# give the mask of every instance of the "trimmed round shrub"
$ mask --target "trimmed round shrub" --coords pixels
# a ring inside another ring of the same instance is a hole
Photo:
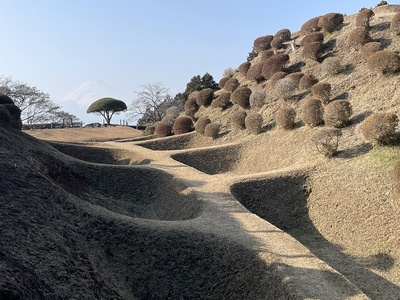
[[[323,44],[319,42],[314,42],[304,46],[302,52],[304,58],[309,59],[316,60],[314,61],[320,62],[321,58],[321,56],[324,52],[324,48],[325,49]]]
[[[299,83],[301,79],[304,75],[304,73],[300,72],[297,72],[289,74],[288,73],[287,78],[288,78],[294,81],[297,89],[299,87]]]
[[[3,105],[0,105],[0,127],[11,127],[12,117],[10,113]]]
[[[279,71],[272,75],[270,79],[269,80],[271,88],[275,88],[274,87],[277,81],[281,79],[286,77],[288,75],[287,73],[283,71]]]
[[[285,54],[277,54],[269,58],[264,62],[262,67],[261,74],[266,80],[270,79],[272,75],[276,73],[276,72],[283,71],[284,67],[289,60],[289,55]]]
[[[375,15],[373,11],[370,9],[365,9],[367,8],[363,9],[357,14],[356,19],[356,27],[360,27],[368,29],[370,28],[370,22],[371,18]]]
[[[204,131],[204,135],[213,139],[217,139],[219,136],[220,129],[220,125],[215,123],[209,123],[211,124],[207,124]]]
[[[222,92],[218,97],[213,100],[211,104],[211,108],[220,108],[224,109],[229,105],[230,101],[231,93],[229,92]]]
[[[231,77],[222,77],[218,83],[218,85],[220,89],[224,88],[224,87],[226,83],[230,78]]]
[[[245,109],[249,108],[249,99],[252,92],[249,88],[245,87],[240,87],[234,91],[231,95],[231,102],[235,104],[236,104]]]
[[[285,28],[284,28],[275,33],[274,37],[272,38],[277,39],[278,39],[284,42],[289,41],[291,38],[291,31],[289,29]]]
[[[371,70],[379,71],[380,73],[385,74],[392,74],[398,72],[400,68],[400,56],[393,52],[388,50],[380,50],[382,51],[378,51],[368,57],[368,65]]]
[[[200,90],[198,94],[197,95],[196,101],[199,106],[204,106],[206,107],[210,105],[213,99],[214,95],[214,91],[210,88],[206,88],[201,90]]]
[[[205,117],[202,117],[195,123],[194,127],[196,132],[200,134],[204,134],[206,126],[211,123],[211,120],[209,118]]]
[[[240,84],[238,80],[237,79],[232,77],[233,78],[231,78],[226,82],[224,86],[224,90],[231,92],[232,92],[238,88]]]
[[[293,129],[295,126],[295,122],[296,112],[294,108],[292,107],[281,107],[277,110],[275,118],[276,124],[284,129],[288,129],[286,130]]]
[[[315,42],[318,42],[322,44],[324,40],[324,36],[323,33],[319,32],[311,32],[304,36],[302,40],[300,42],[300,46],[305,47],[305,46]]]
[[[167,122],[161,121],[156,123],[155,124],[155,130],[154,134],[158,137],[166,137],[172,135],[173,125],[173,123],[171,122]]]
[[[264,61],[270,57],[274,55],[275,55],[274,50],[270,49],[268,50],[267,50],[260,52],[258,56],[259,58],[259,62],[263,62]]]
[[[22,129],[21,112],[20,108],[14,104],[10,103],[6,103],[1,105],[2,106],[8,110],[11,116],[11,119],[10,126],[14,128],[15,129],[20,130]]]
[[[241,75],[245,76],[251,65],[251,63],[247,61],[239,65],[238,70],[238,71]]]
[[[261,62],[251,65],[245,76],[247,80],[255,81],[258,83],[264,80],[264,79],[261,73],[262,73],[262,70],[264,62]]]
[[[318,25],[322,30],[330,33],[340,28],[338,27],[343,23],[344,19],[344,18],[343,14],[337,13],[329,13],[320,17],[318,21]]]
[[[8,96],[3,94],[0,94],[0,104],[14,104],[13,100]]]
[[[192,120],[196,120],[195,113],[196,115],[197,109],[188,109],[190,110],[185,110],[184,113],[184,115],[192,119]]]
[[[369,42],[367,43],[361,47],[361,53],[365,58],[369,58],[369,56],[370,56],[376,52],[382,50],[382,46],[380,42]]]
[[[389,144],[395,140],[395,132],[398,125],[398,118],[396,114],[392,113],[377,113],[372,115],[371,115],[365,119],[361,126],[361,130],[363,135],[365,139],[375,144]]]
[[[392,17],[390,25],[390,31],[396,35],[400,35],[400,12],[398,12]]]
[[[364,45],[372,40],[367,29],[363,27],[359,27],[354,29],[349,33],[348,40],[349,44],[353,46],[354,47],[359,47]]]
[[[256,90],[258,91],[253,91],[250,96],[249,101],[250,107],[254,107],[258,108],[262,107],[265,103],[265,99],[266,95],[264,91],[262,90]]]
[[[316,31],[320,31],[322,27],[318,26],[318,22],[320,18],[320,16],[318,16],[310,19],[304,23],[303,24],[301,27],[301,34],[305,35],[305,34]]]
[[[233,114],[231,118],[233,124],[235,128],[242,130],[243,130],[246,128],[245,121],[247,115],[246,111],[242,110],[241,110],[234,113]]]
[[[154,124],[146,126],[145,130],[144,131],[144,135],[148,136],[150,135],[154,135],[155,131],[155,125]]]
[[[185,101],[184,109],[187,110],[192,110],[197,111],[199,109],[199,105],[197,103],[197,99],[198,91],[193,91],[195,92],[190,93],[186,102]]]
[[[329,102],[331,94],[331,86],[329,83],[325,82],[321,82],[314,84],[311,88],[311,94],[315,97],[323,101],[324,104],[330,103]]]
[[[282,40],[278,38],[274,38],[271,43],[271,47],[275,50],[278,50],[283,48],[284,46],[283,47],[283,42]]]
[[[272,35],[265,35],[267,36],[262,36],[255,39],[253,43],[253,49],[258,52],[269,49],[272,41],[273,37]]]
[[[338,128],[344,127],[347,125],[352,114],[352,106],[350,102],[346,100],[336,100],[329,103],[329,104],[324,107],[324,121],[326,125],[331,126]]]
[[[323,154],[328,157],[332,157],[333,156],[337,153],[337,149],[339,144],[339,140],[342,135],[342,133],[340,129],[334,128],[322,128],[317,131],[312,137],[312,141],[318,152],[319,152]]]
[[[324,59],[322,63],[321,64],[321,68],[324,73],[328,75],[337,75],[341,73],[344,69],[344,67],[341,62],[339,58],[335,57],[329,57],[325,59]]]
[[[324,112],[323,105],[320,99],[314,98],[306,98],[302,104],[301,109],[301,119],[303,122],[311,127],[315,127],[323,124],[323,116]]]
[[[261,114],[257,113],[251,113],[253,114],[248,114],[245,119],[245,125],[246,129],[249,133],[258,134],[262,131],[263,118]]]
[[[193,131],[193,122],[191,118],[183,116],[177,117],[173,124],[173,128],[172,130],[175,135],[177,135],[187,133]]]
[[[309,74],[306,74],[300,79],[299,84],[299,90],[310,90],[312,86],[318,83],[318,79],[313,75]]]
[[[291,97],[294,93],[297,87],[296,82],[287,76],[286,77],[278,80],[277,81],[274,86],[274,91],[277,96],[282,99],[287,99]]]

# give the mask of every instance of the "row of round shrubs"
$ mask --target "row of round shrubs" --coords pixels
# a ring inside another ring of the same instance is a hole
[[[248,113],[244,110],[239,110],[232,115],[231,120],[236,129],[242,130],[246,130],[250,133],[254,134],[258,134],[262,132],[263,128],[263,118],[261,114],[259,113]]]

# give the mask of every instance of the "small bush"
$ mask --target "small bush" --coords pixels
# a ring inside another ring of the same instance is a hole
[[[274,91],[277,96],[282,99],[287,99],[291,97],[294,93],[297,87],[295,82],[290,78],[287,75],[285,78],[279,79],[276,83],[274,87]]]
[[[393,74],[399,71],[400,67],[400,56],[393,52],[388,50],[380,50],[382,51],[378,51],[368,57],[368,65],[371,70],[379,71],[383,74]]]
[[[259,90],[251,93],[249,100],[250,107],[255,107],[259,108],[263,106],[265,103],[265,98],[266,96],[264,91],[263,90]]]
[[[390,25],[390,30],[393,34],[398,35],[400,35],[400,12],[398,12],[392,17]]]
[[[199,105],[197,103],[197,97],[198,91],[196,91],[189,94],[188,99],[185,103],[184,108],[186,110],[190,110],[197,111],[199,109]]]
[[[274,38],[271,43],[271,47],[275,50],[278,50],[283,48],[284,47],[283,45],[283,41],[278,38]]]
[[[223,89],[226,83],[230,78],[231,77],[222,77],[218,83],[219,88],[222,89]]]
[[[261,62],[251,65],[245,76],[247,80],[255,81],[258,83],[265,79],[263,78],[262,74],[262,69],[264,62]]]
[[[278,39],[284,42],[289,41],[291,38],[291,31],[289,29],[285,28],[283,29],[282,29],[277,32],[276,33],[273,38],[276,39]]]
[[[269,80],[271,88],[274,88],[277,81],[281,79],[286,77],[288,75],[287,73],[283,71],[279,71],[272,75],[270,79]]]
[[[158,137],[166,137],[172,135],[173,123],[160,121],[160,122],[155,123],[155,130],[154,134]]]
[[[288,73],[287,78],[288,78],[294,81],[294,82],[296,86],[296,88],[299,88],[299,84],[301,79],[304,75],[304,73],[300,72],[297,72],[289,74]]]
[[[188,109],[190,110],[185,110],[184,113],[184,115],[192,119],[192,120],[196,120],[196,115],[195,117],[197,110],[198,109]]]
[[[238,70],[238,71],[241,75],[246,76],[246,74],[249,69],[251,65],[251,63],[247,61],[239,65]]]
[[[0,127],[10,127],[11,125],[12,117],[9,111],[2,105],[0,105]]]
[[[369,34],[369,31],[363,27],[359,27],[354,29],[349,33],[348,40],[349,44],[353,46],[354,47],[359,47],[364,45],[372,40]]]
[[[341,24],[343,23],[344,19],[344,18],[343,14],[337,13],[328,13],[319,18],[318,22],[318,26],[323,29],[322,30],[330,33],[338,29]]]
[[[13,100],[8,96],[3,94],[0,94],[0,104],[14,104]]]
[[[324,35],[320,32],[311,32],[313,33],[309,33],[303,37],[303,38],[300,42],[300,46],[305,47],[305,46],[315,42],[318,42],[322,44],[324,40]]]
[[[224,90],[231,92],[232,92],[238,88],[240,84],[238,80],[237,79],[232,77],[233,78],[228,79],[224,86]]]
[[[246,128],[245,121],[247,115],[246,111],[242,110],[241,110],[234,113],[231,118],[233,124],[235,128],[242,130],[243,130]]]
[[[346,126],[352,114],[352,106],[350,102],[345,100],[335,100],[325,106],[324,111],[324,120],[326,125],[331,126],[338,128],[340,128]]]
[[[262,62],[264,61],[275,54],[274,51],[275,50],[269,49],[271,50],[267,50],[260,52],[258,58],[259,56],[259,61]]]
[[[253,114],[248,114],[245,119],[245,125],[246,129],[249,133],[258,134],[262,131],[263,118],[261,114],[257,113],[251,113]]]
[[[373,11],[370,9],[363,9],[357,14],[356,19],[356,27],[360,27],[368,29],[370,28],[370,22],[371,18],[375,15]]]
[[[336,128],[322,128],[317,131],[312,137],[312,141],[318,152],[322,153],[323,154],[328,157],[330,157],[334,156],[337,152],[340,137],[342,134],[341,130]]]
[[[395,134],[396,128],[398,124],[398,118],[396,114],[392,113],[378,113],[371,115],[365,119],[361,126],[361,130],[363,135],[365,139],[375,144],[388,144],[395,140]]]
[[[329,83],[325,82],[321,82],[314,84],[311,88],[311,92],[313,96],[323,101],[324,104],[327,104],[329,102],[331,94],[331,86]]]
[[[313,75],[309,74],[306,74],[300,79],[299,84],[299,90],[310,90],[312,86],[318,83],[318,79]]]
[[[303,122],[311,127],[315,127],[323,124],[323,113],[324,113],[322,101],[316,98],[306,98],[302,104],[301,109],[301,119]]]
[[[224,109],[229,105],[230,101],[231,93],[229,92],[222,92],[218,97],[213,100],[211,104],[211,108],[220,108]]]
[[[262,36],[255,39],[253,43],[253,49],[258,52],[269,49],[272,41],[273,37],[272,35],[265,35],[267,36]]]
[[[311,32],[320,31],[322,27],[318,26],[318,22],[320,18],[320,16],[316,16],[318,17],[314,17],[305,22],[301,27],[301,34],[305,35],[306,34]]]
[[[367,43],[361,47],[361,53],[364,57],[368,59],[369,57],[370,56],[376,52],[382,50],[382,46],[380,42],[371,42]]]
[[[168,108],[167,108],[165,112],[165,120],[172,122],[178,117],[181,111],[177,106],[172,106]]]
[[[232,103],[236,104],[245,109],[249,108],[249,99],[252,92],[249,88],[245,87],[240,87],[234,91],[231,95],[231,99]]]
[[[316,60],[314,61],[320,62],[321,58],[322,53],[323,55],[324,50],[324,46],[322,43],[318,42],[314,42],[304,46],[302,52],[304,58],[309,59]]]
[[[281,71],[285,68],[284,67],[289,60],[289,55],[285,54],[277,54],[267,59],[263,64],[261,72],[261,75],[267,80],[271,78],[271,76],[277,72]]]
[[[211,120],[209,118],[205,117],[202,117],[195,123],[194,127],[196,132],[200,134],[204,134],[206,126],[211,123]]]
[[[235,75],[236,71],[236,70],[231,67],[226,68],[223,72],[223,77],[227,77],[229,78]]]
[[[155,125],[154,124],[146,126],[145,130],[144,131],[144,135],[148,136],[150,135],[154,135],[155,131]]]
[[[187,133],[193,131],[193,122],[191,118],[183,116],[181,116],[177,118],[173,124],[173,128],[172,130],[175,135],[177,135]]]
[[[202,89],[197,95],[196,102],[199,106],[204,106],[206,107],[210,105],[213,99],[214,95],[214,91],[210,88],[204,88],[206,89]]]
[[[285,129],[289,130],[294,128],[295,126],[295,122],[296,112],[294,108],[292,107],[282,107],[277,110],[277,111],[275,119],[277,125]]]
[[[337,75],[341,73],[344,69],[344,67],[341,62],[339,58],[335,57],[329,57],[325,59],[324,59],[322,63],[321,64],[321,68],[324,73],[328,75]]]
[[[219,136],[220,129],[220,125],[215,123],[209,123],[211,124],[207,124],[204,131],[204,135],[213,139],[217,139]]]

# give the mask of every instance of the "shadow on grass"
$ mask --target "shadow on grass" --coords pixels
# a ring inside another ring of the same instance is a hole
[[[362,143],[351,148],[343,150],[337,152],[335,156],[340,158],[344,158],[349,159],[353,158],[366,154],[373,149],[373,146],[369,143]]]

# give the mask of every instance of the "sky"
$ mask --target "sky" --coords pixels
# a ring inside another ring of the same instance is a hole
[[[256,37],[277,33],[279,29],[287,28],[294,32],[299,30],[302,24],[311,18],[331,12],[337,12],[348,15],[357,13],[362,7],[374,8],[380,0],[294,1],[234,0],[72,0],[0,0],[2,15],[0,22],[1,43],[0,50],[0,75],[11,76],[14,80],[24,82],[50,95],[51,100],[60,105],[67,112],[75,106],[75,114],[86,123],[103,119],[99,116],[88,115],[85,110],[76,114],[77,104],[65,100],[66,96],[88,81],[99,81],[122,92],[125,103],[130,106],[143,85],[160,83],[167,88],[172,96],[185,90],[187,84],[193,76],[210,73],[217,83],[227,68],[236,68],[245,61]]]

